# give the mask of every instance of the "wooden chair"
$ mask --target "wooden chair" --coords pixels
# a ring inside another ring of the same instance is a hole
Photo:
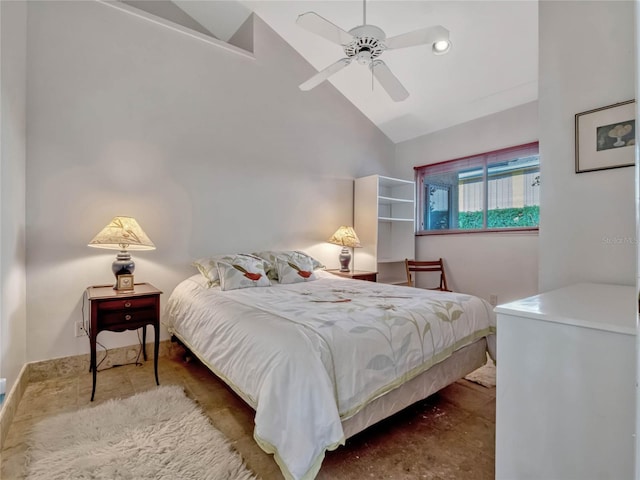
[[[440,258],[436,261],[420,261],[405,259],[405,264],[407,276],[407,286],[415,286],[411,272],[440,272],[440,286],[435,288],[430,288],[431,290],[450,291],[447,285],[445,272],[442,258]]]

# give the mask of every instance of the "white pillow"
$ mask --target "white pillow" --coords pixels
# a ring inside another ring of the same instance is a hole
[[[296,264],[301,261],[301,258],[305,258],[312,262],[313,268],[310,270],[323,269],[326,267],[317,260],[304,252],[300,251],[263,251],[259,252],[255,252],[252,254],[265,260],[267,274],[271,280],[278,280],[278,275],[276,261],[278,259],[285,261],[291,261]]]
[[[313,262],[307,257],[300,256],[294,261],[293,259],[288,261],[278,258],[276,260],[276,267],[279,283],[284,284],[289,284],[316,280],[317,278],[313,271]]]
[[[220,281],[221,290],[225,291],[244,288],[270,286],[271,282],[267,276],[263,260],[248,256],[242,256],[238,255],[229,263],[221,261],[217,262],[217,268]]]
[[[259,257],[253,255],[240,253],[242,254],[235,254],[217,255],[208,257],[204,257],[192,263],[208,282],[207,288],[220,284],[217,266],[218,262],[233,263],[239,257],[248,257],[259,260],[265,261]]]

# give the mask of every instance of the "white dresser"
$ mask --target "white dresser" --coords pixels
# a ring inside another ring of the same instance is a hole
[[[542,479],[547,480],[633,479],[634,474],[635,386],[635,343],[638,300],[635,287],[599,284],[577,284],[496,307],[497,317],[496,474],[498,480]]]

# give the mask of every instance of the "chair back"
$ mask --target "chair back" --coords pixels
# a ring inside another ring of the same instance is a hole
[[[407,286],[415,286],[415,275],[412,276],[412,272],[418,273],[421,272],[440,272],[440,282],[438,287],[428,289],[432,290],[449,291],[447,284],[445,272],[442,257],[434,261],[420,261],[405,259],[405,264],[407,276]]]

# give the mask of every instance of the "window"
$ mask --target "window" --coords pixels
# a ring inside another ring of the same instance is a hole
[[[451,233],[463,231],[476,231],[526,229],[537,229],[539,224],[539,199],[540,179],[538,142],[528,144],[464,158],[415,168],[419,201],[418,209],[419,223],[419,233]]]

